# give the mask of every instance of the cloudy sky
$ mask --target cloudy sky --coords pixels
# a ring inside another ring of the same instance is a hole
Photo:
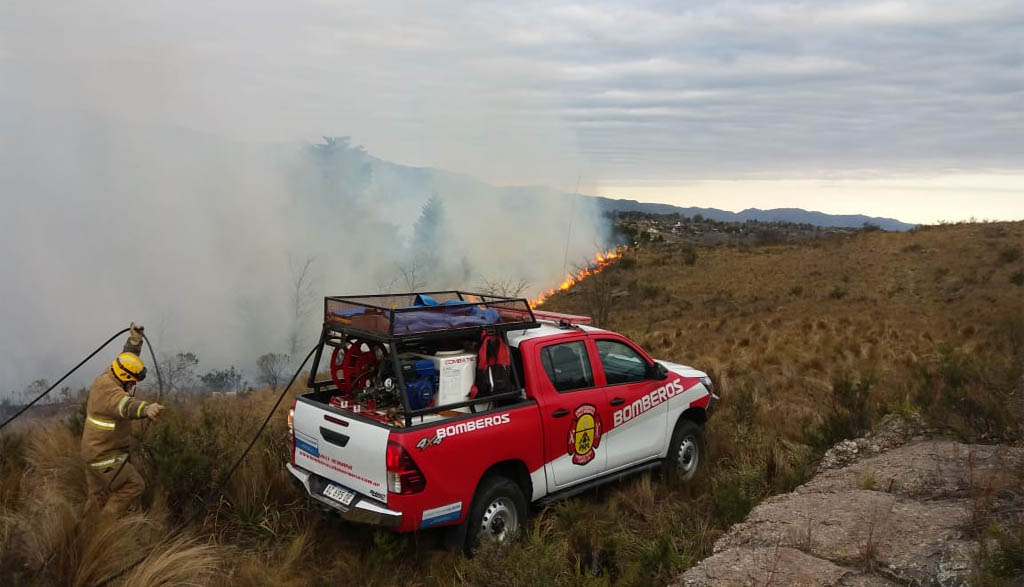
[[[8,0],[0,8],[0,107],[11,113],[83,112],[132,124],[177,126],[246,143],[316,141],[320,135],[347,135],[379,157],[407,164],[442,167],[501,184],[543,184],[618,197],[725,208],[796,206],[833,212],[860,212],[917,221],[968,218],[1024,218],[1024,3],[1012,0],[603,2],[358,2],[239,0],[195,2]]]

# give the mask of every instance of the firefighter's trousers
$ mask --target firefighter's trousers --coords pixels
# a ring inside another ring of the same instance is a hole
[[[90,468],[87,473],[88,493],[87,509],[94,508],[101,508],[105,513],[120,514],[125,513],[137,500],[144,490],[145,484],[143,479],[129,461],[124,461],[122,468],[120,463],[105,469],[96,469]]]

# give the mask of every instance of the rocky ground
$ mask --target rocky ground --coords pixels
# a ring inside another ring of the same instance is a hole
[[[965,444],[935,437],[919,423],[888,415],[874,435],[836,445],[826,454],[814,479],[790,493],[776,496],[755,507],[745,521],[732,527],[715,545],[714,554],[686,572],[676,583],[676,587],[731,586],[838,586],[861,587],[968,585],[979,549],[978,532],[1003,514],[1020,511],[1020,473],[1024,464],[1024,449],[1017,447]]]

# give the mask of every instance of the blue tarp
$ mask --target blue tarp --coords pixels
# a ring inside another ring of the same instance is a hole
[[[395,312],[393,325],[395,334],[401,334],[477,326],[498,323],[500,319],[500,315],[496,309],[482,309],[474,303],[455,300],[439,305],[428,296],[417,296],[417,302],[421,302],[421,297],[434,303],[417,303],[416,305],[424,308],[433,306],[437,309],[407,312]]]
[[[497,310],[489,308],[483,309],[474,303],[460,300],[450,300],[440,304],[429,296],[419,294],[411,307],[422,311],[394,311],[393,334],[405,334],[494,324],[500,322],[500,315]],[[333,312],[334,315],[344,318],[351,318],[366,311],[362,308]]]

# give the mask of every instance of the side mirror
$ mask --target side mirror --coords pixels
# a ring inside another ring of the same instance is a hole
[[[659,380],[663,380],[667,378],[669,374],[669,370],[663,365],[659,363],[655,362],[650,366],[649,371],[651,379]]]

